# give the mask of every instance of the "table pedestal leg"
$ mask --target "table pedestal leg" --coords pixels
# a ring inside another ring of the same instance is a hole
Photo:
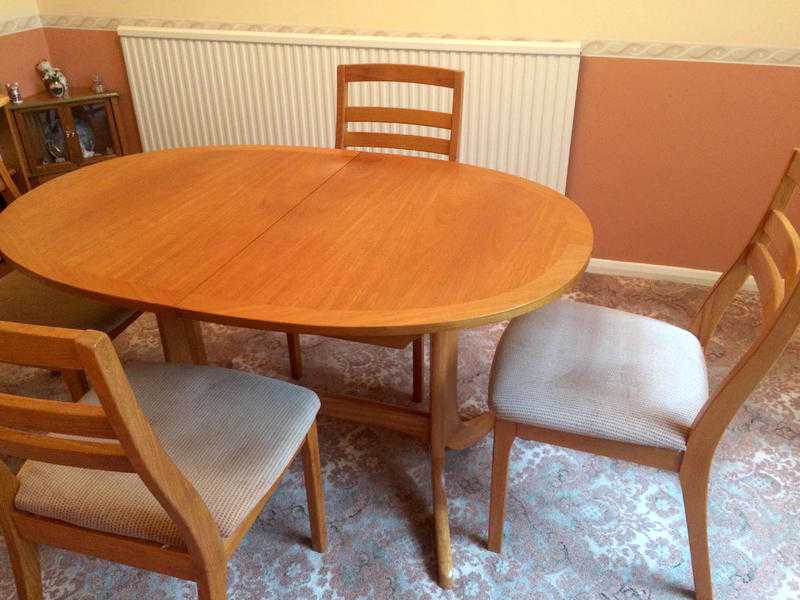
[[[199,323],[179,316],[173,313],[158,313],[157,318],[164,355],[167,362],[203,365],[208,363]]]
[[[447,440],[452,429],[460,424],[457,411],[457,381],[458,331],[445,331],[432,334],[430,386],[430,425],[431,469],[435,527],[435,536],[438,570],[438,583],[445,588],[452,587],[452,561],[447,494],[445,478],[446,450]]]

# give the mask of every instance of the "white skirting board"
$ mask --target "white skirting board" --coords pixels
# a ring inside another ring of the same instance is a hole
[[[588,273],[617,276],[632,277],[654,280],[672,281],[681,283],[705,286],[713,286],[722,274],[721,272],[680,267],[592,258],[587,269]],[[754,281],[751,276],[745,283],[743,289],[753,291],[757,289]]]

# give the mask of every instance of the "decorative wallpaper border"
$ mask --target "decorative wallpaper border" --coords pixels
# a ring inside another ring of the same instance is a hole
[[[392,30],[372,30],[325,27],[295,26],[156,18],[67,16],[55,15],[33,15],[0,21],[0,35],[44,27],[97,30],[115,30],[121,26],[158,27],[180,29],[199,29],[233,31],[277,32],[311,34],[363,35],[376,36],[456,39],[468,39],[507,41],[541,41],[522,38],[511,38],[411,32]],[[701,44],[677,42],[638,42],[603,40],[589,40],[583,42],[582,55],[587,56],[644,59],[691,61],[782,66],[800,66],[800,48],[790,48]]]
[[[43,26],[42,20],[40,15],[30,15],[9,19],[4,21],[0,21],[0,35],[4,35],[35,29]]]
[[[632,58],[713,62],[791,66],[800,66],[800,48],[784,48],[745,46],[729,46],[683,43],[605,41],[595,40],[584,43],[582,55],[589,56],[621,57]]]

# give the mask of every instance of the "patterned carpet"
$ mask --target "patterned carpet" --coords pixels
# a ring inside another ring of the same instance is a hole
[[[504,556],[485,550],[491,447],[490,438],[466,451],[449,453],[447,469],[456,587],[447,593],[436,587],[429,475],[424,446],[400,435],[320,418],[322,458],[326,486],[330,547],[323,557],[309,549],[306,506],[301,473],[296,462],[230,564],[229,597],[234,599],[289,598],[361,599],[488,598],[654,599],[691,597],[692,586],[687,540],[677,478],[670,474],[530,442],[516,442],[513,452]],[[710,497],[710,536],[716,599],[800,598],[800,379],[798,338],[736,417],[717,451]],[[331,390],[371,395],[403,404],[410,389],[410,353],[304,336],[305,383]],[[48,599],[194,599],[193,584],[45,547],[42,552],[44,585]],[[572,296],[588,302],[622,308],[686,326],[702,298],[703,289],[683,285],[587,275]],[[285,337],[277,334],[207,325],[203,329],[213,363],[280,377],[287,376]],[[463,414],[476,414],[484,410],[488,371],[503,324],[472,330],[462,336],[459,380]],[[758,322],[752,295],[740,296],[709,348],[712,380],[717,383],[748,342]],[[148,314],[116,341],[123,360],[162,360],[154,319]],[[63,394],[57,379],[44,372],[3,366],[0,375],[5,391],[32,394]],[[0,547],[0,598],[16,597],[5,549]]]

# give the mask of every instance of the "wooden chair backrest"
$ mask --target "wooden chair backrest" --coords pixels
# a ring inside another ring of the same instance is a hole
[[[0,196],[5,195],[7,200],[9,195],[12,202],[21,196],[20,192],[3,160],[0,157]],[[11,269],[0,253],[0,277],[6,275]],[[9,194],[5,194],[6,190]]]
[[[409,150],[434,153],[448,156],[449,160],[456,161],[458,156],[460,136],[464,72],[460,71],[426,66],[393,64],[352,64],[337,66],[336,148],[358,147],[387,148]],[[432,85],[452,89],[452,107],[451,112],[397,108],[362,106],[350,106],[348,102],[350,82],[394,82]],[[394,133],[364,132],[347,131],[350,122],[390,123],[425,126],[450,130],[450,139]]]
[[[19,190],[11,176],[10,172],[0,156],[0,195],[2,195],[7,189],[9,193],[12,201],[16,199],[21,195]],[[10,103],[9,97],[4,95],[0,95],[0,108],[1,108]]]
[[[0,322],[0,362],[59,370],[84,371],[100,401],[100,405],[70,403],[0,393],[0,453],[25,459],[83,468],[111,471],[137,473],[175,523],[192,557],[199,564],[217,564],[222,558],[222,542],[216,525],[201,497],[173,463],[159,443],[136,399],[109,337],[98,331],[82,331]],[[16,476],[0,460],[0,486],[7,489],[16,485]],[[65,435],[96,439],[91,440],[61,437]]]
[[[8,190],[12,200],[19,198],[21,194],[3,160],[0,157],[0,194]]]
[[[705,348],[725,311],[751,273],[758,288],[763,317],[763,323],[758,336],[727,376],[716,393],[709,401],[695,420],[689,439],[689,449],[698,448],[713,450],[735,413],[778,358],[800,324],[800,237],[785,213],[790,201],[800,188],[800,150],[795,149],[790,161],[768,208],[751,238],[732,266],[720,278],[707,296],[692,325],[692,330]]]

